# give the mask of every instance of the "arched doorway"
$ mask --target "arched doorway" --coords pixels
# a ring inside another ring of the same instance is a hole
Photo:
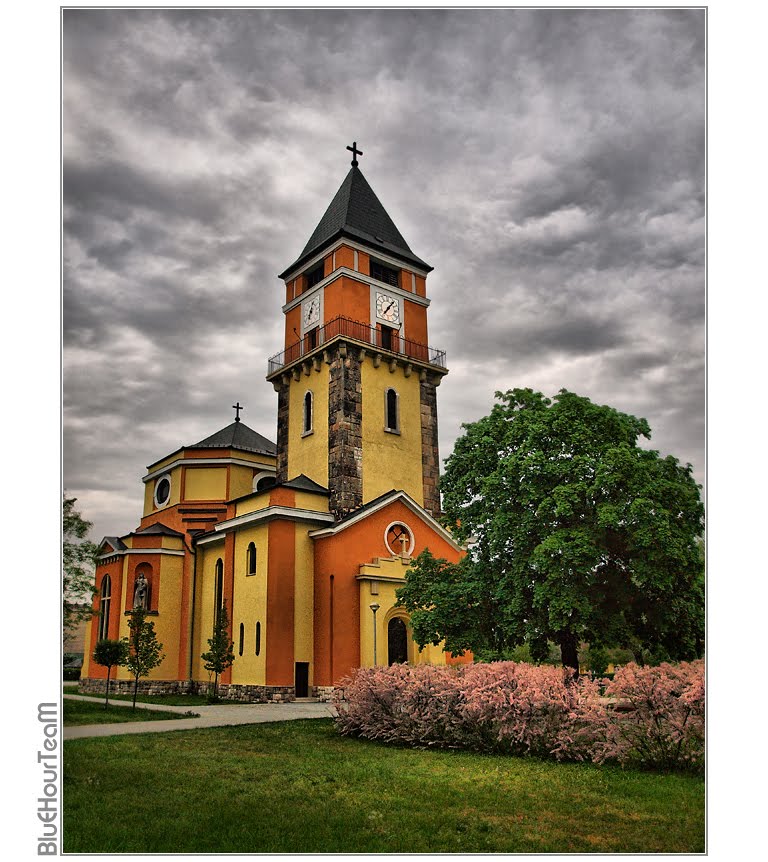
[[[398,617],[393,617],[389,622],[387,628],[388,654],[388,664],[403,663],[407,663],[408,659],[408,637],[406,624],[402,618]]]

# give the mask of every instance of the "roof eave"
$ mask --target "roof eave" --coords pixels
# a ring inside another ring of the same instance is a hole
[[[359,232],[345,226],[317,245],[303,254],[280,274],[277,276],[284,280],[313,257],[343,237],[348,238],[380,252],[417,266],[427,272],[431,272],[434,268],[414,254],[397,248],[388,243],[369,239]]]

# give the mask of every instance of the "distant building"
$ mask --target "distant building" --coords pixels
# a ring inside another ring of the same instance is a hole
[[[435,645],[420,651],[410,635],[408,614],[396,605],[395,594],[413,557],[428,547],[435,556],[457,561],[464,551],[437,521],[440,504],[437,484],[439,467],[436,388],[447,371],[444,353],[428,345],[426,277],[432,268],[412,252],[359,169],[354,144],[352,167],[299,257],[279,276],[285,282],[285,348],[268,361],[267,377],[277,393],[277,444],[268,440],[241,422],[239,401],[234,422],[193,445],[183,446],[150,465],[144,478],[144,514],[136,531],[103,539],[96,577],[95,617],[89,628],[83,677],[101,681],[107,671],[87,659],[97,638],[127,636],[128,615],[136,603],[146,607],[167,656],[151,677],[159,688],[209,680],[201,659],[220,607],[226,604],[237,659],[221,680],[234,693],[256,699],[323,696],[355,667],[404,661],[439,663],[454,661]],[[254,306],[254,322],[266,312]]]
[[[85,616],[78,620],[77,624],[68,631],[64,633],[63,640],[64,665],[68,667],[79,667],[83,664],[85,648],[85,642],[88,635],[88,629],[91,621],[89,617]],[[77,603],[71,607],[86,609],[91,607],[86,603]]]

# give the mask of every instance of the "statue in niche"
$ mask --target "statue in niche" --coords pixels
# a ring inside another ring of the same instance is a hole
[[[134,590],[133,607],[149,610],[149,583],[143,572],[140,572],[135,581]]]

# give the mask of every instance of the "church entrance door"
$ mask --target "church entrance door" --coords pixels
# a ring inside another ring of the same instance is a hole
[[[309,671],[309,662],[295,662],[295,697],[308,697],[309,693],[308,681]]]
[[[401,663],[407,663],[408,659],[407,648],[407,629],[404,621],[398,617],[393,617],[388,624],[388,664]]]

